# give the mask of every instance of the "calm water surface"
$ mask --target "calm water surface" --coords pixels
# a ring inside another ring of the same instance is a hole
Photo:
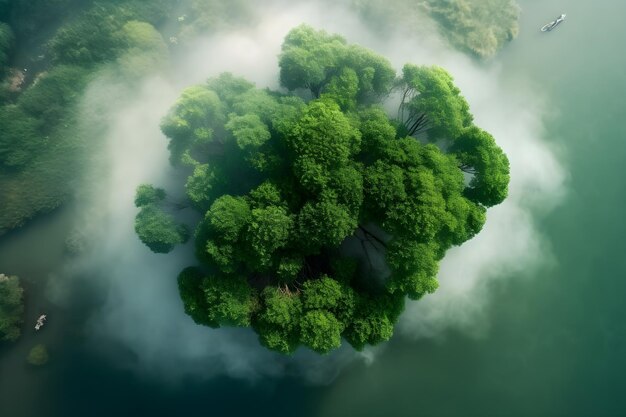
[[[547,119],[548,137],[565,150],[562,159],[570,172],[569,191],[563,203],[550,214],[539,218],[541,229],[551,243],[556,263],[531,274],[508,277],[494,284],[489,312],[490,330],[483,338],[475,339],[451,332],[440,341],[410,341],[396,336],[372,366],[356,365],[348,369],[329,387],[312,387],[290,379],[270,379],[251,383],[223,378],[205,382],[190,379],[177,386],[167,386],[112,367],[86,348],[85,337],[70,324],[79,321],[85,305],[57,311],[48,333],[37,340],[29,330],[17,345],[0,351],[0,413],[1,417],[112,416],[140,415],[157,416],[260,415],[289,416],[626,416],[626,321],[626,257],[624,253],[626,185],[624,170],[626,163],[626,55],[623,48],[626,41],[626,3],[617,0],[571,1],[522,0],[521,36],[496,58],[502,66],[511,85],[523,80],[540,89],[556,112]],[[0,266],[39,283],[60,267],[63,236],[69,226],[71,210],[57,212],[0,241]],[[44,370],[29,369],[23,359],[35,341],[48,343],[54,359]],[[29,294],[29,322],[44,308],[55,308],[37,294],[38,283]],[[552,33],[540,34],[537,28],[561,13],[567,13],[569,20]]]

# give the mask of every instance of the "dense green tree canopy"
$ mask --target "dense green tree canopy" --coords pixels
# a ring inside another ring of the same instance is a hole
[[[460,95],[460,90],[453,84],[453,80],[449,73],[439,67],[427,67],[408,64],[403,67],[403,99],[400,109],[400,119],[408,130],[406,134],[411,135],[427,130],[429,138],[434,140],[443,138],[456,139],[464,128],[470,125],[472,121],[472,116],[469,112],[469,106],[465,99]]]
[[[345,39],[338,35],[331,35],[306,26],[302,26],[287,35],[283,44],[279,65],[280,69],[280,78],[282,85],[291,90],[298,88],[307,88],[316,98],[325,93],[336,99],[337,104],[341,104],[364,98],[368,95],[382,95],[387,94],[395,78],[395,71],[386,59],[360,46],[348,44]]]
[[[185,188],[191,206],[202,215],[195,228],[195,245],[199,266],[187,268],[179,275],[179,289],[187,313],[198,323],[210,326],[253,326],[264,346],[287,354],[302,345],[324,354],[340,346],[342,337],[357,349],[389,339],[407,297],[417,299],[436,290],[438,263],[450,246],[462,244],[482,230],[487,207],[500,203],[506,197],[509,175],[507,158],[490,135],[473,125],[468,105],[448,73],[441,68],[406,65],[399,79],[386,59],[336,36],[301,25],[288,33],[279,59],[281,84],[298,95],[258,89],[246,81],[227,73],[184,91],[161,125],[170,140],[171,162],[189,173]],[[164,191],[142,185],[137,192],[137,230],[140,238],[156,252],[168,252],[176,239],[154,239],[154,235],[176,235],[174,217],[154,220],[154,211],[163,204]],[[391,119],[382,108],[382,100],[396,89],[403,98],[398,119]]]
[[[35,215],[58,207],[73,195],[90,158],[88,153],[101,142],[98,138],[104,130],[103,113],[84,111],[92,106],[82,106],[85,88],[94,78],[109,77],[125,84],[130,95],[136,79],[159,68],[166,59],[168,52],[167,43],[157,28],[166,21],[176,21],[182,2],[162,0],[0,0],[0,197],[0,235],[23,224]],[[21,47],[21,53],[12,53],[11,44]],[[166,40],[177,29],[168,27]],[[113,97],[108,97],[103,106],[110,106]]]
[[[21,325],[23,321],[24,306],[23,303],[23,290],[20,284],[18,277],[14,276],[7,276],[0,273],[0,341],[14,341],[19,338],[21,331]]]
[[[166,194],[163,189],[157,188],[145,184],[139,186],[136,193],[135,204],[140,210],[136,217],[135,224],[135,230],[140,239],[152,250],[157,253],[166,253],[172,250],[176,244],[187,242],[189,235],[187,228],[183,225],[177,224],[172,215],[167,212],[165,205]]]

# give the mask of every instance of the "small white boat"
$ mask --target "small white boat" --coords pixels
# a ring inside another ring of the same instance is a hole
[[[35,326],[35,330],[40,330],[47,318],[46,314],[42,315],[37,319],[37,322]]]
[[[542,32],[550,31],[564,21],[565,21],[566,16],[565,14],[561,14],[557,19],[543,26],[541,29]]]

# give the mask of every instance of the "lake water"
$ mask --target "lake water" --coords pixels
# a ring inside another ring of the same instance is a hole
[[[522,0],[521,34],[490,65],[500,65],[511,88],[525,82],[548,97],[547,136],[560,151],[559,156],[569,173],[567,192],[558,206],[547,214],[536,214],[537,225],[550,244],[552,263],[491,282],[486,318],[490,325],[479,338],[451,330],[438,339],[409,339],[398,334],[370,365],[356,363],[346,368],[330,385],[314,386],[296,378],[262,378],[251,382],[223,377],[204,380],[189,377],[173,384],[122,369],[102,357],[80,325],[87,303],[73,302],[70,307],[58,307],[42,297],[41,291],[50,271],[61,269],[63,239],[71,223],[72,209],[60,210],[0,240],[0,267],[30,280],[28,320],[32,322],[41,309],[53,309],[54,319],[40,336],[28,330],[18,344],[0,350],[0,413],[1,417],[111,416],[140,415],[153,416],[262,415],[285,416],[613,416],[626,415],[626,301],[625,208],[626,122],[626,24],[626,3],[618,0],[570,1]],[[32,370],[23,360],[31,346],[41,342],[48,344],[52,360],[46,368]],[[561,13],[567,13],[568,20],[551,33],[539,33],[538,28]],[[122,345],[118,356],[131,355]],[[86,291],[85,301],[95,296]]]

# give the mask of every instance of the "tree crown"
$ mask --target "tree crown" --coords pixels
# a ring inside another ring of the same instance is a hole
[[[171,162],[189,173],[185,188],[191,205],[203,215],[195,227],[196,252],[200,265],[181,272],[178,285],[188,314],[199,324],[211,326],[252,326],[266,347],[290,354],[301,344],[323,354],[340,346],[342,336],[357,349],[389,339],[407,296],[415,300],[436,290],[438,263],[450,246],[459,245],[476,235],[484,225],[486,208],[505,199],[509,176],[507,158],[489,134],[473,125],[469,106],[443,68],[406,65],[397,80],[389,61],[371,51],[348,43],[341,37],[301,25],[287,34],[280,57],[281,82],[288,90],[309,89],[310,95],[263,90],[228,73],[186,90],[163,121],[162,128],[170,140]],[[167,252],[176,240],[174,219],[158,213],[166,198],[158,189],[140,186],[136,201],[141,210],[137,217],[139,237],[156,251]],[[382,100],[398,86],[403,97],[398,119],[391,119],[382,108]]]

